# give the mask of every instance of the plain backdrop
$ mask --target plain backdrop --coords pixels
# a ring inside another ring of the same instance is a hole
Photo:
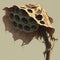
[[[14,5],[20,6],[25,4],[34,3],[40,4],[47,12],[49,16],[51,16],[54,20],[54,22],[53,27],[54,27],[56,31],[55,30],[55,34],[58,38],[58,40],[55,45],[51,53],[51,60],[59,60],[60,58],[60,0],[0,0],[0,60],[44,60],[44,56],[43,53],[45,49],[45,47],[43,43],[41,42],[43,41],[37,41],[34,37],[33,39],[29,44],[23,47],[21,47],[22,41],[20,40],[14,41],[12,37],[12,34],[10,32],[6,31],[5,32],[5,28],[2,18],[3,17],[5,13],[2,9],[5,7],[10,7]]]

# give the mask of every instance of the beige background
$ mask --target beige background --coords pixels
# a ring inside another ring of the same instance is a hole
[[[59,31],[60,27],[60,6],[59,8],[60,4],[60,1],[58,0],[0,0],[0,60],[44,60],[43,52],[45,48],[44,44],[40,41],[38,41],[35,39],[34,39],[30,42],[31,43],[26,46],[22,47],[20,46],[22,43],[21,39],[20,42],[18,39],[15,43],[12,37],[12,34],[7,31],[5,31],[5,27],[3,21],[2,22],[2,17],[3,17],[5,13],[2,9],[5,7],[9,7],[13,5],[19,5],[17,6],[22,5],[23,5],[27,3],[35,3],[35,2],[40,4],[47,12],[49,16],[51,16],[54,20],[53,28],[54,26],[56,30],[55,34],[58,38],[59,39],[56,43],[53,50],[52,51],[51,56],[51,60],[59,60],[60,58],[60,38],[59,37],[60,33],[60,29]]]

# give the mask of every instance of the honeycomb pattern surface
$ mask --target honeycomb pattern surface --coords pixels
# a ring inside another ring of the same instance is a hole
[[[27,32],[28,33],[32,32],[37,31],[40,25],[43,26],[47,27],[51,27],[52,29],[51,23],[47,14],[44,9],[42,9],[39,5],[35,5],[30,4],[23,6],[19,7],[14,5],[13,7],[8,8],[9,14],[8,14],[11,21],[15,28],[20,30],[21,31]]]

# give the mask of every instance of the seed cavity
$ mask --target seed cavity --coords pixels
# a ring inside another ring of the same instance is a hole
[[[20,17],[17,15],[14,16],[16,21],[19,22],[20,21]]]
[[[28,14],[25,10],[21,9],[20,8],[20,13],[24,16],[28,16]]]
[[[28,20],[27,19],[23,17],[22,19],[21,19],[24,24],[28,24]]]
[[[45,24],[44,21],[40,21],[41,24]]]
[[[33,24],[37,22],[33,19],[35,18],[30,17],[29,20],[30,23]]]
[[[25,32],[26,31],[30,31],[30,27],[26,25],[24,27]]]
[[[36,15],[36,19],[41,20],[42,20],[42,15]]]
[[[30,9],[28,9],[28,12],[32,13],[33,11]]]

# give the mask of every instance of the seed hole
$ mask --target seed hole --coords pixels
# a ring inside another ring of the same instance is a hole
[[[26,25],[24,26],[24,30],[29,31],[30,31],[30,27]]]
[[[36,22],[31,16],[29,19],[29,22],[33,24],[33,23],[37,23]]]
[[[15,20],[19,22],[20,21],[20,17],[17,15],[15,15]]]
[[[23,16],[28,16],[28,14],[25,10],[21,9],[20,8],[20,12],[21,12]]]
[[[42,20],[42,15],[36,15],[36,19],[41,20]]]
[[[26,18],[22,18],[22,22],[25,24],[28,24],[28,20]]]
[[[41,24],[45,24],[44,21],[40,21]]]
[[[32,10],[30,9],[28,9],[28,12],[32,13]]]

